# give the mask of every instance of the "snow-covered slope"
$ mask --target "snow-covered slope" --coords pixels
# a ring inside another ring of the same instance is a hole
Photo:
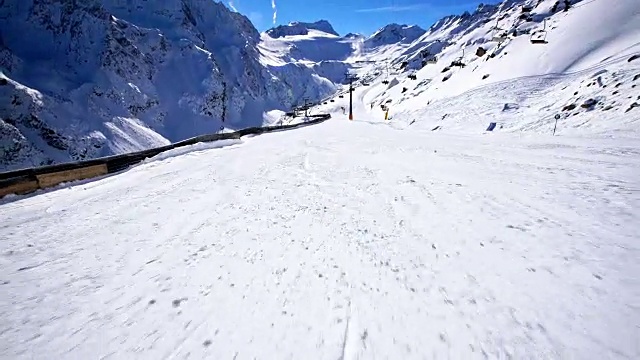
[[[385,124],[377,112],[365,117],[361,110],[353,123],[337,112],[332,120],[316,126],[252,138],[222,150],[196,145],[182,156],[161,155],[121,174],[27,198],[12,198],[0,204],[0,290],[0,359],[54,358],[193,359],[640,359],[640,260],[639,228],[640,218],[640,145],[636,138],[573,138],[568,136],[454,135],[424,131],[399,131]]]
[[[413,42],[367,48],[361,36],[339,37],[313,28],[306,34],[273,38],[265,33],[251,46],[265,72],[295,78],[310,74],[331,88],[328,78],[348,69],[360,76],[353,94],[354,121],[347,120],[348,98],[335,96],[310,111],[331,112],[333,119],[316,126],[225,143],[199,144],[160,155],[114,176],[67,185],[28,196],[13,196],[0,200],[0,290],[0,358],[133,358],[252,359],[257,358],[378,359],[640,359],[640,247],[638,243],[640,216],[640,2],[633,0],[584,0],[565,12],[552,1],[509,0],[496,6],[483,6],[473,13],[444,18]],[[7,93],[13,106],[38,107],[57,115],[63,100],[26,87],[14,78],[0,81],[0,91],[19,91],[33,103]],[[328,48],[350,41],[352,51],[344,60],[314,59],[312,37]],[[131,121],[119,136],[154,139],[145,124]],[[526,32],[542,27],[546,18],[548,43],[532,45]],[[34,118],[25,118],[52,145],[61,141]],[[16,127],[0,128],[4,146],[13,146],[6,138]],[[505,30],[512,34],[500,42],[491,40]],[[66,77],[58,76],[49,86],[62,86]],[[533,8],[521,23],[523,4]],[[203,53],[192,48],[181,59]],[[484,131],[491,121],[497,124],[492,133]],[[304,51],[289,51],[300,42]]]
[[[265,113],[273,109],[288,110],[303,97],[318,99],[334,91],[333,83],[317,76],[311,68],[295,64],[275,69],[262,64],[259,51],[260,35],[245,16],[230,11],[223,5],[210,0],[118,1],[80,1],[6,0],[0,9],[0,109],[0,170],[87,158],[142,149],[221,129],[260,125],[266,120]]]
[[[371,86],[363,90],[362,100],[377,107],[383,103],[389,106],[391,115],[396,121],[455,131],[477,131],[478,127],[486,128],[490,122],[499,122],[502,130],[551,132],[557,114],[562,131],[586,132],[597,131],[636,131],[640,128],[639,115],[640,58],[640,2],[632,0],[607,1],[603,0],[577,1],[566,11],[553,0],[525,1],[510,0],[494,6],[480,6],[476,12],[445,18],[435,24],[421,37],[409,45],[391,45],[378,52],[365,53],[362,59],[388,64],[388,72],[385,66],[373,65],[361,70],[361,77],[375,80]],[[546,35],[545,43],[534,44],[530,40],[539,38]],[[612,122],[603,120],[615,115],[620,121]],[[474,125],[465,114],[476,114]],[[409,79],[408,74],[415,74],[415,80]],[[469,101],[477,97],[482,101]],[[386,85],[383,80],[392,81]]]

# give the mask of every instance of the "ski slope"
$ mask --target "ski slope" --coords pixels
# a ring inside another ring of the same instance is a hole
[[[358,103],[356,121],[337,113],[332,120],[316,126],[250,138],[219,148],[195,145],[191,152],[164,154],[119,174],[26,197],[7,198],[0,203],[0,288],[0,358],[46,358],[235,359],[272,358],[352,359],[490,359],[631,359],[640,357],[640,227],[640,145],[635,137],[458,134],[401,128]]]
[[[638,43],[640,8],[636,0],[587,0],[578,2],[569,12],[549,13],[553,0],[510,0],[497,7],[485,6],[467,17],[446,17],[413,42],[379,43],[374,52],[362,37],[333,35],[322,22],[281,27],[282,36],[261,34],[254,60],[274,74],[293,81],[290,91],[276,87],[270,94],[292,99],[337,86],[348,69],[370,84],[354,91],[354,121],[347,121],[348,97],[331,96],[310,111],[332,113],[332,120],[311,127],[226,142],[200,144],[164,153],[117,175],[73,184],[29,196],[0,198],[0,359],[50,358],[233,359],[275,358],[350,359],[640,359],[640,112]],[[416,81],[397,69],[387,78],[384,63],[413,60],[424,48],[432,51],[439,61],[415,70]],[[526,34],[509,38],[502,44],[492,41],[492,27],[532,31],[542,27],[547,18],[548,44],[532,47]],[[281,110],[271,110],[259,117],[269,123],[283,122]],[[533,21],[518,23],[522,5],[533,5]],[[479,45],[497,56],[488,60],[474,55]],[[443,69],[461,56],[467,67]],[[315,88],[300,80],[315,72],[310,81],[324,86]],[[490,122],[498,123],[494,132],[484,132]],[[381,104],[390,108],[387,122]]]
[[[432,111],[426,107],[437,101],[450,111],[461,110],[469,112],[478,110],[465,107],[478,104],[483,101],[458,102],[452,107],[451,98],[465,99],[467,92],[489,87],[497,90],[487,95],[503,101],[498,107],[498,112],[506,101],[525,107],[536,107],[538,111],[559,111],[571,101],[586,101],[590,96],[621,108],[617,115],[623,117],[628,106],[640,99],[636,88],[640,66],[639,61],[629,62],[630,58],[640,52],[640,2],[633,0],[586,0],[577,2],[568,12],[560,11],[551,14],[550,8],[557,0],[517,0],[490,6],[490,12],[478,11],[466,17],[452,17],[448,23],[446,18],[435,24],[420,38],[410,44],[392,44],[363,55],[360,59],[377,62],[370,67],[357,70],[361,78],[367,78],[371,84],[368,98],[377,104],[392,99],[392,111],[409,121]],[[547,44],[530,44],[531,33],[545,28]],[[494,41],[497,27],[510,33],[517,31],[517,36],[510,35],[504,42]],[[524,4],[532,7],[532,21],[519,21]],[[428,51],[438,62],[421,65],[421,51]],[[588,89],[582,82],[595,80],[602,76],[596,87]],[[538,126],[531,125],[517,130],[538,130]],[[611,116],[594,113],[590,120]],[[384,81],[398,82],[396,86],[385,86]],[[487,53],[481,56],[475,54],[480,47]],[[465,67],[452,66],[453,61],[460,61]],[[403,60],[409,64],[406,69],[400,69]],[[415,73],[416,80],[408,79],[409,73]],[[485,91],[478,91],[478,97],[485,97]],[[617,88],[619,81],[628,86]],[[552,87],[560,82],[563,88]],[[505,83],[513,86],[500,88]],[[580,96],[572,96],[576,90]]]

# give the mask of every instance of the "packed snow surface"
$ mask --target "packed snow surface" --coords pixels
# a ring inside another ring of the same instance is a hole
[[[510,133],[458,134],[405,129],[361,108],[351,123],[340,113],[324,124],[250,138],[222,148],[193,147],[194,152],[161,156],[116,175],[31,196],[5,199],[0,207],[1,298],[0,358],[39,358],[185,358],[442,359],[523,358],[629,359],[640,357],[640,227],[640,145],[635,137],[514,135]]]

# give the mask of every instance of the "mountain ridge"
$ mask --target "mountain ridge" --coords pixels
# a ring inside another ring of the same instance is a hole
[[[83,159],[143,149],[201,134],[273,122],[304,97],[313,99],[325,96],[336,89],[328,80],[317,77],[311,68],[296,64],[274,67],[260,63],[260,35],[245,16],[230,11],[222,4],[207,0],[167,0],[160,9],[155,3],[139,0],[126,2],[94,0],[73,4],[64,1],[15,0],[5,2],[0,12],[1,19],[0,66],[4,85],[0,87],[0,133],[4,134],[0,147],[0,168],[8,169]]]
[[[332,25],[326,20],[320,20],[313,22],[292,22],[287,25],[282,25],[269,29],[264,32],[274,38],[299,35],[308,35],[310,30],[315,30],[336,36],[340,36],[334,29]]]
[[[6,169],[75,160],[144,149],[204,133],[281,121],[285,112],[306,101],[321,103],[333,98],[345,81],[347,73],[357,73],[361,79],[355,85],[370,84],[375,101],[392,99],[396,109],[411,103],[418,108],[431,101],[459,95],[472,88],[520,77],[569,72],[588,67],[603,59],[632,54],[637,45],[633,0],[623,0],[606,7],[601,2],[574,1],[567,12],[556,0],[507,0],[495,5],[478,5],[473,12],[445,16],[425,30],[416,25],[388,24],[368,37],[351,33],[341,38],[326,19],[310,23],[294,22],[259,33],[245,16],[228,10],[224,5],[207,0],[170,0],[161,8],[142,0],[121,1],[88,1],[73,5],[64,1],[9,0],[0,11],[0,66],[4,74],[0,75],[0,167]],[[549,41],[542,45],[530,45],[531,35],[544,29]],[[585,39],[578,25],[586,20],[597,28]],[[606,28],[607,21],[617,23],[622,30]],[[27,19],[38,20],[33,28]]]

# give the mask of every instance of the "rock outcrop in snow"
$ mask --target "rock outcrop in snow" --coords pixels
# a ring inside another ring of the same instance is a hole
[[[0,9],[0,65],[2,81],[0,88],[0,169],[6,170],[26,166],[33,166],[138,150],[222,129],[261,125],[266,111],[274,109],[286,110],[298,102],[301,97],[320,98],[335,90],[332,83],[317,76],[310,68],[295,64],[282,68],[269,67],[260,62],[259,44],[260,35],[246,17],[228,10],[224,5],[208,0],[167,0],[160,3],[141,0],[122,1],[6,0]]]

